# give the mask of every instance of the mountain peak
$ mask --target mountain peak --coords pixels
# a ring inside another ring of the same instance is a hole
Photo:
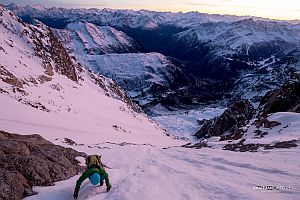
[[[20,7],[20,6],[14,3],[12,3],[10,4],[5,6],[1,4],[0,5],[10,10],[12,9],[16,9],[16,8]]]
[[[248,18],[246,19],[242,19],[234,23],[239,24],[246,24],[246,25],[255,23],[254,19],[252,18]]]
[[[34,4],[29,7],[39,10],[45,10],[46,8],[44,5],[40,4]]]

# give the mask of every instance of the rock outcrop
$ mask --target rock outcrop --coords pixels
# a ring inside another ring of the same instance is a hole
[[[241,137],[242,131],[239,127],[246,125],[251,118],[253,117],[254,113],[254,109],[251,103],[247,100],[241,100],[237,102],[236,102],[227,109],[226,109],[222,115],[213,119],[209,120],[205,122],[204,123],[202,127],[195,135],[198,138],[208,138],[212,136],[221,136],[225,137],[222,139],[237,139]]]
[[[245,144],[243,143],[247,140],[243,139],[238,142],[239,143],[231,144],[226,144],[223,148],[223,150],[235,151],[242,152],[255,152],[260,148],[267,150],[271,149],[282,148],[280,149],[286,148],[290,148],[297,147],[299,144],[300,143],[296,140],[291,140],[287,141],[277,142],[273,144],[269,144],[253,143],[249,143]]]
[[[54,182],[67,179],[77,174],[83,170],[75,158],[80,156],[85,157],[87,154],[78,152],[70,148],[65,148],[54,144],[37,135],[23,135],[13,134],[1,131],[0,132],[0,199],[6,200],[15,200],[36,194],[32,189],[32,186],[49,186],[54,184]]]
[[[296,112],[300,113],[300,81],[295,81],[297,82],[290,82],[286,83],[281,87],[272,91],[268,92],[262,99],[260,105],[260,116],[266,117],[269,114],[277,112]]]

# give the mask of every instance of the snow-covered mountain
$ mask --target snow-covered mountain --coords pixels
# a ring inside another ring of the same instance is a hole
[[[90,55],[95,55],[111,53],[134,53],[138,52],[140,48],[138,44],[131,38],[124,33],[113,28],[108,26],[97,26],[93,24],[89,23],[75,22],[67,25],[66,29],[56,29],[55,31],[57,35],[61,40],[64,44],[65,48],[70,52],[74,51],[74,54],[79,55],[89,54]]]
[[[248,19],[230,23],[223,22],[213,23],[205,23],[182,32],[175,34],[169,42],[169,46],[175,47],[169,53],[173,56],[183,59],[191,60],[193,64],[189,69],[200,75],[204,73],[208,76],[215,78],[230,78],[237,70],[244,69],[250,69],[256,66],[261,66],[261,61],[274,56],[280,58],[285,56],[294,50],[300,48],[300,32],[294,25],[288,24],[283,24],[278,22],[258,21],[251,19]],[[178,49],[184,49],[183,51]]]
[[[154,30],[166,25],[174,25],[182,28],[194,26],[200,23],[207,22],[217,22],[226,20],[230,22],[248,18],[249,17],[243,17],[227,15],[216,15],[218,14],[211,15],[203,13],[193,12],[186,13],[158,12],[146,10],[135,11],[131,10],[118,10],[105,8],[103,9],[73,9],[55,8],[57,7],[50,8],[46,8],[40,5],[19,6],[13,3],[5,7],[10,10],[11,10],[19,16],[33,18],[41,19],[49,17],[52,18],[58,18],[67,20],[69,22],[76,21],[79,19],[84,19],[89,22],[94,23],[98,25],[107,25],[120,28],[124,27],[133,28],[138,28],[146,30]],[[47,10],[47,12],[43,11]]]
[[[9,130],[13,128],[12,124],[18,123],[20,131],[27,132],[33,127],[43,135],[57,137],[59,132],[64,132],[68,135],[74,136],[78,142],[84,141],[85,133],[89,133],[91,137],[99,135],[102,141],[146,143],[145,138],[155,135],[163,140],[170,140],[159,127],[140,112],[139,108],[131,101],[120,87],[110,79],[88,71],[72,59],[64,48],[62,43],[56,38],[50,28],[42,24],[35,26],[26,24],[11,12],[0,6],[0,14],[1,18],[0,25],[0,65],[0,93],[1,111],[0,115],[1,129],[5,127]],[[48,127],[52,127],[46,134],[44,130]],[[123,136],[121,140],[119,134]]]
[[[292,47],[299,46],[300,42],[300,31],[295,28],[296,26],[285,24],[281,24],[277,22],[259,21],[255,21],[252,18],[248,19],[230,23],[223,22],[215,23],[206,23],[174,35],[174,40],[181,40],[190,45],[194,45],[186,41],[188,41],[200,44],[211,45],[214,49],[214,51],[221,51],[218,55],[226,56],[238,53],[243,54],[251,59],[254,59],[260,57],[265,58],[278,53]],[[268,48],[268,51],[264,50]]]
[[[110,27],[97,26],[89,23],[80,23],[73,23],[68,25],[66,30],[56,29],[54,30],[63,43],[69,54],[75,57],[82,65],[87,67],[91,71],[97,72],[111,78],[119,84],[128,92],[129,96],[139,103],[142,106],[151,103],[157,104],[161,98],[185,85],[189,82],[184,72],[178,67],[167,57],[159,53],[125,53],[128,52],[137,52],[138,46],[134,41],[123,33],[116,30]],[[113,37],[107,30],[113,31]]]
[[[113,79],[121,85],[128,92],[129,96],[140,102],[140,105],[144,105],[169,92],[172,93],[172,91],[178,89],[181,84],[185,82],[184,73],[166,57],[158,53],[149,53],[145,54],[118,54],[94,55],[87,55],[83,56],[79,54],[75,54],[79,61],[90,68],[90,70],[99,72]]]
[[[250,49],[250,45],[261,42],[268,42],[273,41],[277,38],[292,44],[296,44],[300,42],[299,41],[300,32],[296,29],[296,25],[283,24],[278,22],[272,21],[255,21],[251,18],[242,20],[230,23],[226,22],[210,23],[204,23],[196,27],[195,27],[174,36],[179,38],[184,37],[195,35],[197,36],[196,40],[203,42],[212,42],[216,45],[217,44],[225,46],[229,46],[229,48],[234,49],[239,48],[243,43],[247,43]]]

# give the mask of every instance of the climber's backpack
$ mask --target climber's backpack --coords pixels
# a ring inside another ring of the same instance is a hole
[[[86,159],[86,164],[88,168],[93,167],[97,167],[101,166],[102,162],[101,161],[101,156],[97,155],[89,155]]]

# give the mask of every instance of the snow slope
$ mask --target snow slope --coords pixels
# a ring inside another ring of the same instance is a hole
[[[246,133],[244,134],[243,138],[245,138],[248,143],[261,143],[270,144],[275,143],[280,141],[299,140],[300,135],[298,127],[300,126],[300,114],[298,113],[280,112],[270,115],[267,119],[270,121],[275,121],[280,123],[280,125],[270,128],[266,128],[262,127],[258,128],[253,125],[252,125],[248,128]],[[257,135],[255,133],[256,129],[266,133],[264,137],[257,139]],[[253,123],[253,120],[249,123],[249,124]]]
[[[68,129],[58,129],[52,125],[42,128],[36,125],[26,126],[28,133],[39,133],[54,143],[91,154],[102,154],[103,162],[113,169],[107,169],[113,187],[109,193],[105,193],[105,187],[94,187],[87,181],[83,182],[79,195],[79,199],[122,199],[126,200],[139,199],[150,200],[154,199],[167,200],[171,199],[178,200],[219,199],[217,200],[246,199],[257,200],[272,199],[279,200],[298,199],[300,188],[300,172],[298,155],[300,151],[299,147],[289,149],[267,150],[261,150],[257,152],[234,152],[218,149],[188,149],[171,146],[176,145],[170,140],[161,141],[159,137],[144,138],[150,145],[122,144],[115,144],[102,142],[102,135],[92,133],[93,127],[89,127],[82,138],[78,139],[77,134],[70,134]],[[25,199],[42,199],[46,200],[55,199],[60,200],[71,199],[78,175],[68,180],[56,183],[53,187],[34,187],[40,194]],[[285,129],[280,133],[286,136],[292,129],[299,139],[299,114],[282,113],[273,117],[292,124],[291,129]],[[20,122],[12,121],[10,125],[6,123],[5,130],[16,131],[24,131],[24,126]],[[66,144],[64,140],[66,136],[82,144],[72,146]],[[258,186],[274,186],[278,190],[263,190]],[[151,145],[157,145],[157,140],[170,148],[164,149]],[[125,139],[123,134],[120,138]],[[82,158],[77,158],[82,161]]]
[[[297,156],[300,152],[300,147],[289,149],[261,151],[255,153],[245,152],[244,153],[238,152],[225,151],[220,149],[188,149],[176,147],[165,149],[144,145],[127,145],[121,146],[113,144],[103,143],[97,144],[91,139],[88,144],[84,144],[79,146],[72,146],[72,148],[92,154],[96,153],[103,155],[103,162],[113,169],[107,169],[109,174],[113,187],[109,193],[105,193],[105,187],[94,187],[86,181],[82,184],[83,189],[79,192],[79,199],[122,199],[126,200],[139,199],[151,200],[154,199],[167,200],[171,199],[178,200],[193,199],[191,200],[204,199],[216,199],[220,200],[241,199],[251,199],[255,200],[272,199],[298,199],[300,188],[299,181],[300,177],[299,160]],[[72,193],[78,176],[58,183],[52,187],[39,187],[35,189],[40,193],[27,199],[58,199],[56,200],[72,198]],[[256,186],[275,186],[278,190],[275,191],[258,189]],[[60,140],[53,141],[58,144],[70,147],[62,141],[63,134]],[[299,134],[300,129],[299,125],[295,127]]]
[[[57,35],[61,40],[66,48],[70,53],[79,54],[83,55],[84,54],[94,55],[112,53],[133,53],[138,52],[139,47],[137,43],[123,32],[117,30],[111,27],[107,26],[97,26],[90,23],[75,22],[67,25],[66,29],[56,29],[55,31]]]
[[[193,143],[197,143],[197,139],[192,135],[197,132],[201,127],[198,122],[199,121],[204,119],[207,120],[219,116],[224,112],[225,108],[221,107],[209,107],[189,109],[188,110],[178,109],[177,111],[173,110],[172,111],[168,110],[160,105],[156,105],[152,110],[157,114],[153,116],[152,115],[152,119],[159,123],[161,127],[165,129],[168,133],[179,138],[184,139]]]

